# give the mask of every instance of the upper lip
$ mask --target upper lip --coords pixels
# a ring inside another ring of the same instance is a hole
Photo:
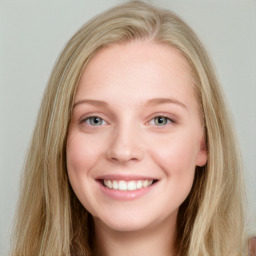
[[[95,179],[100,180],[119,180],[128,181],[145,180],[158,180],[157,178],[150,176],[133,175],[116,174],[108,174],[100,176],[99,176]]]

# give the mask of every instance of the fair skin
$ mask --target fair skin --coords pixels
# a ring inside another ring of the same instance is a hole
[[[170,46],[156,44],[151,42],[139,41],[122,44],[114,45],[99,51],[88,64],[81,78],[76,95],[67,141],[67,168],[71,185],[76,195],[85,208],[92,214],[95,226],[96,246],[98,250],[98,254],[115,256],[142,255],[154,255],[165,256],[175,255],[176,222],[179,207],[189,194],[193,183],[195,167],[204,165],[207,160],[207,153],[204,146],[204,134],[202,122],[194,94],[193,81],[188,64],[179,52]]]

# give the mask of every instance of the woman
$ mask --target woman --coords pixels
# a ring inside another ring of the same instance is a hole
[[[245,251],[243,191],[242,170],[237,146],[221,91],[205,50],[191,29],[173,13],[155,8],[147,4],[135,1],[114,8],[102,14],[85,24],[71,39],[63,51],[53,71],[43,99],[26,164],[15,229],[12,255],[183,255],[197,256],[202,255],[242,255]]]

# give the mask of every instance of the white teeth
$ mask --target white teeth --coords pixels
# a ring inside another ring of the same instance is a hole
[[[145,182],[144,180],[142,184],[144,188],[148,186],[149,184],[148,180],[145,180]]]
[[[107,187],[112,188],[113,186],[112,187],[112,183],[109,179],[107,182]]]
[[[142,181],[138,181],[137,184],[137,189],[141,189],[142,187]]]
[[[127,182],[123,181],[119,181],[119,190],[127,190]]]
[[[137,189],[136,182],[134,181],[130,181],[129,183],[128,181],[127,189],[130,190],[136,190]]]
[[[118,183],[117,181],[113,181],[112,183],[113,185],[113,189],[118,189],[119,188]]]
[[[120,190],[125,191],[129,190],[132,191],[137,190],[143,188],[145,188],[153,184],[153,180],[144,180],[130,181],[126,181],[120,180],[122,181],[112,180],[104,180],[103,182],[105,186],[109,188],[110,189]]]

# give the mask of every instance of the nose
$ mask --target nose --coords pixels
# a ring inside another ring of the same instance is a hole
[[[130,128],[127,127],[123,129],[120,128],[113,132],[111,140],[108,147],[106,155],[109,160],[113,162],[113,161],[119,163],[126,163],[132,161],[138,161],[142,159],[144,155],[143,144],[141,140],[141,137],[138,130],[134,127],[130,127]]]

